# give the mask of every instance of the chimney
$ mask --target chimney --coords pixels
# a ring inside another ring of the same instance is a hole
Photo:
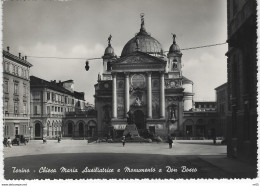
[[[19,53],[19,58],[21,58],[21,53]]]
[[[27,56],[25,56],[25,61],[27,61]]]
[[[7,51],[9,54],[9,51],[10,47],[8,45],[7,47]]]

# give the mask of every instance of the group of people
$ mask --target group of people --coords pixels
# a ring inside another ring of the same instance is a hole
[[[3,143],[5,147],[10,147],[11,149],[11,138],[9,136],[8,138],[4,138],[4,139]]]
[[[169,149],[171,149],[173,144],[173,140],[171,136],[169,134],[167,140],[169,145]],[[122,143],[123,147],[124,147],[126,142],[126,138],[124,135],[122,138]]]
[[[47,140],[46,137],[43,137],[43,143],[46,144],[47,144]],[[59,144],[61,140],[61,137],[59,136],[57,138]]]

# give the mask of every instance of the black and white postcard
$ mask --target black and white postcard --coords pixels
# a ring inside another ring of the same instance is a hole
[[[124,181],[120,184],[148,183],[153,184],[178,184],[182,183],[199,185],[218,184],[232,184],[259,185],[258,168],[257,119],[257,0],[251,0],[128,0],[97,0],[46,1],[34,0],[7,0],[2,2],[2,111],[2,150],[1,185],[43,185],[72,184],[77,185],[101,183],[112,184]]]

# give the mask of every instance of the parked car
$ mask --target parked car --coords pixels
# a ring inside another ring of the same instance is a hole
[[[15,135],[15,137],[12,141],[12,145],[16,144],[19,145],[20,145],[22,142],[25,146],[27,142],[28,142],[26,138],[22,135]]]

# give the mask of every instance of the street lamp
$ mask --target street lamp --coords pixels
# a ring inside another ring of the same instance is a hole
[[[31,141],[32,137],[32,128],[34,127],[30,126],[29,127],[30,139]]]

